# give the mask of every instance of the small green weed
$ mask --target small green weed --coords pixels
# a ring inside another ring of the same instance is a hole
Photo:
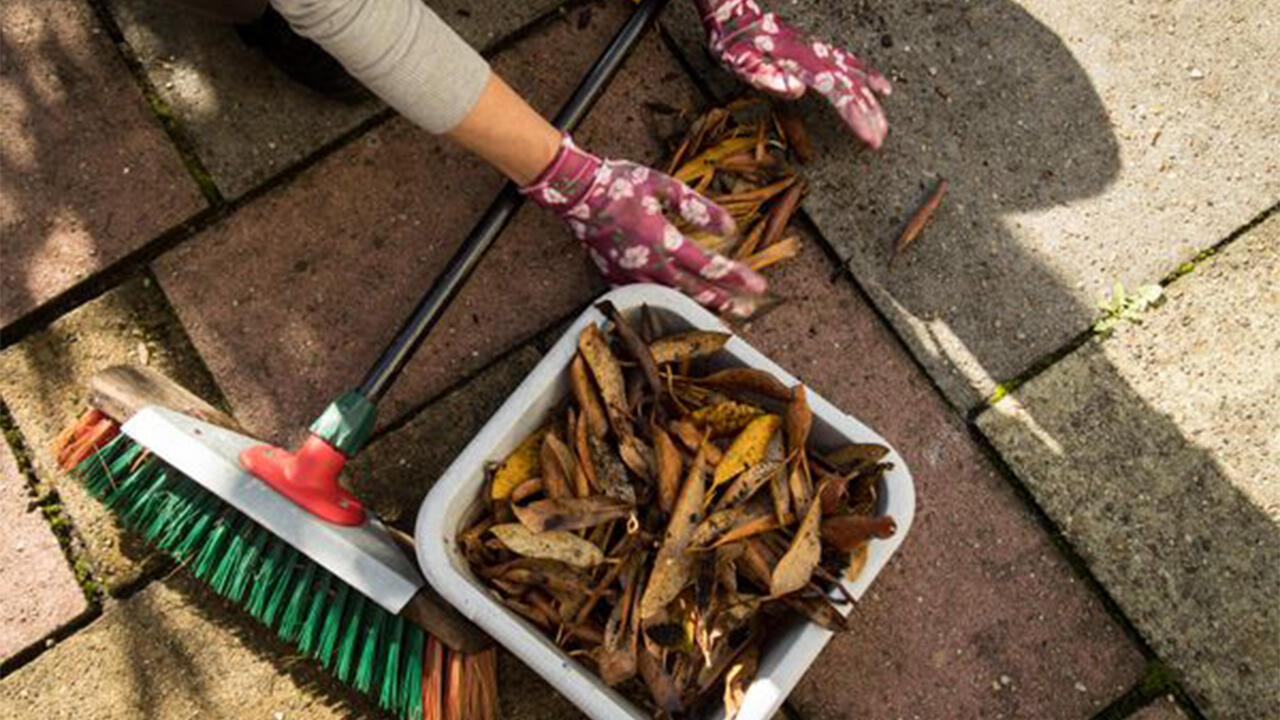
[[[1127,293],[1122,283],[1117,280],[1109,297],[1101,297],[1096,305],[1104,313],[1093,325],[1094,332],[1104,335],[1108,334],[1123,320],[1140,324],[1142,313],[1159,303],[1163,296],[1161,285],[1153,284],[1142,285],[1132,293]]]

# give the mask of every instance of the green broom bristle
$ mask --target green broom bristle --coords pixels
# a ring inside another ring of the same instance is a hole
[[[288,603],[283,612],[278,633],[285,640],[292,642],[297,640],[307,606],[308,591],[311,586],[318,568],[314,563],[304,563],[302,575],[294,580],[293,587]]]
[[[402,717],[417,719],[423,717],[423,692],[422,679],[425,648],[425,635],[421,629],[415,625],[408,627],[403,682],[400,694]]]
[[[370,606],[367,619],[365,625],[363,642],[354,682],[354,686],[362,692],[368,693],[374,683],[377,666],[377,657],[383,629],[386,623],[387,613],[379,607]]]
[[[336,656],[335,675],[343,682],[350,682],[355,658],[357,641],[360,635],[360,629],[364,612],[365,600],[361,594],[355,595],[351,604],[351,612],[343,626],[342,639]]]
[[[276,541],[271,544],[271,548],[262,560],[252,581],[252,587],[246,607],[247,611],[256,619],[269,625],[265,618],[268,601],[275,586],[275,582],[281,571],[281,565],[287,544],[280,541]]]
[[[253,524],[254,532],[253,539],[237,568],[233,572],[233,578],[227,594],[228,598],[238,603],[242,601],[251,581],[255,576],[261,558],[268,543],[272,541],[273,537],[271,533]]]
[[[327,669],[332,665],[333,657],[350,588],[344,583],[340,583],[328,608],[317,646],[315,657],[321,661],[323,666]]]
[[[81,463],[74,471],[89,493],[114,510],[125,524],[181,563],[191,561],[191,571],[220,595],[244,604],[250,615],[332,671],[341,680],[368,694],[376,687],[376,699],[383,708],[407,720],[422,720],[422,680],[426,635],[421,629],[391,614],[214,495],[156,457],[143,455],[147,451],[122,433]]]
[[[310,655],[319,638],[325,607],[329,601],[329,589],[333,578],[329,573],[325,572],[317,586],[313,590],[303,625],[301,629],[297,646],[302,653]]]
[[[389,711],[396,712],[400,711],[399,692],[401,679],[398,674],[400,655],[403,649],[402,644],[404,628],[404,619],[397,616],[391,619],[384,652],[385,658],[379,700],[380,706]]]
[[[276,583],[276,587],[271,596],[264,611],[263,623],[269,627],[273,627],[277,616],[283,609],[292,585],[292,581],[299,568],[299,552],[294,548],[288,545],[285,549],[285,557],[280,565],[283,569],[281,576]]]
[[[229,595],[230,588],[235,579],[234,575],[250,545],[250,534],[257,527],[241,515],[231,524],[227,534],[228,538],[225,542],[225,548],[213,561],[208,583],[217,594],[225,597]]]
[[[207,582],[209,578],[216,569],[223,555],[228,540],[233,533],[238,514],[224,510],[214,523],[192,565],[193,574],[198,578]]]

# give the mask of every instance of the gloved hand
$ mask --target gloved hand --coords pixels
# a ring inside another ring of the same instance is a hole
[[[755,0],[694,0],[706,29],[711,50],[725,66],[755,88],[789,99],[799,98],[809,86],[824,95],[854,132],[873,148],[879,148],[887,133],[887,123],[876,96],[890,94],[891,86],[884,76],[844,50],[810,38],[771,13],[762,13]]]
[[[747,317],[755,311],[768,285],[762,276],[741,263],[705,251],[687,239],[664,217],[663,210],[676,214],[700,230],[724,236],[734,232],[734,222],[725,210],[669,175],[628,161],[602,159],[578,148],[566,134],[550,166],[521,191],[535,203],[552,211],[567,223],[575,236],[583,243],[595,264],[612,285],[651,281],[674,287],[711,309]]]

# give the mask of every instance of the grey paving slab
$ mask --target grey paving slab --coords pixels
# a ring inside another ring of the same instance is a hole
[[[38,481],[56,489],[77,537],[82,540],[96,576],[111,591],[137,578],[151,560],[150,552],[140,540],[124,532],[110,512],[57,467],[50,450],[53,439],[84,410],[87,380],[100,370],[118,363],[142,363],[155,367],[203,397],[216,398],[216,390],[156,285],[142,280],[131,281],[68,314],[0,353],[0,391],[32,455],[31,459]]]
[[[1275,402],[1280,382],[1280,218],[1273,217],[1170,286],[1165,303],[1138,326],[1123,325],[1109,341],[1088,343],[979,417],[979,426],[1084,558],[1159,656],[1182,674],[1186,686],[1208,718],[1265,717],[1280,707],[1280,505],[1280,403]]]
[[[205,202],[166,135],[150,113],[132,77],[86,3],[13,0],[0,6],[0,326],[7,325],[205,207]]]
[[[834,3],[823,0],[763,3],[826,37],[841,41],[891,77],[896,91],[885,103],[890,123],[889,139],[880,153],[865,152],[840,126],[831,110],[812,98],[802,102],[821,157],[809,171],[814,187],[804,206],[957,406],[970,408],[999,382],[1015,376],[1089,325],[1097,297],[1119,279],[1130,287],[1159,278],[1241,226],[1280,198],[1280,92],[1272,81],[1280,61],[1280,20],[1257,0],[1124,4],[1050,0],[982,0],[954,3]],[[905,257],[889,267],[892,243],[937,176],[948,178],[952,191],[929,229]],[[671,18],[688,56],[706,68],[700,34]]]
[[[245,45],[231,26],[213,21],[176,3],[153,0],[109,0],[108,4],[129,45],[137,55],[147,75],[195,145],[195,149],[225,197],[236,197],[372,116],[383,106],[372,97],[352,105],[327,99],[294,82],[268,63],[260,52]],[[476,48],[486,48],[559,5],[562,0],[432,0],[430,6]]]
[[[109,610],[98,620],[0,682],[0,718],[7,720],[67,720],[90,717],[100,720],[184,720],[191,719],[332,720],[388,717],[357,693],[329,677],[307,660],[299,661],[294,650],[257,626],[249,616],[229,605],[182,572],[165,582],[155,584]]]
[[[397,119],[375,129],[161,258],[155,265],[160,282],[242,423],[258,436],[291,443],[333,397],[356,384],[501,187],[499,174],[463,150]],[[524,207],[489,252],[379,409],[382,421],[390,421],[416,408],[586,303],[605,287],[602,280],[564,224],[537,207]],[[646,102],[690,108],[698,94],[656,36],[645,38],[577,134],[583,146],[605,155],[652,161],[659,152]],[[626,3],[614,2],[580,9],[494,57],[493,66],[539,110],[549,114],[564,101],[631,10]],[[244,272],[249,257],[253,257],[253,273]]]
[[[57,540],[39,508],[33,507],[25,478],[20,471],[8,443],[0,438],[0,526],[5,529],[0,551],[0,662],[76,619],[89,609],[87,600],[70,569]]]

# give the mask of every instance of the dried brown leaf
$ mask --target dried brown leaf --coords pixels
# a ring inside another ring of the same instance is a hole
[[[811,503],[786,552],[773,570],[770,583],[770,594],[774,597],[779,597],[803,588],[809,583],[811,577],[821,558],[821,546],[819,532],[821,516],[821,508],[819,503]]]
[[[582,354],[577,353],[570,365],[570,383],[573,394],[581,413],[586,419],[590,431],[596,438],[603,438],[608,430],[608,422],[604,408],[588,374],[587,366]]]
[[[726,333],[696,330],[668,336],[651,343],[650,349],[656,363],[660,364],[688,360],[711,355],[720,349],[728,340],[730,335]]]
[[[690,580],[690,564],[686,551],[694,528],[699,521],[706,490],[706,461],[704,452],[700,452],[694,459],[674,509],[642,598],[640,615],[643,622],[656,617],[680,592]]]
[[[665,513],[669,513],[673,510],[680,485],[680,480],[683,469],[681,456],[669,434],[656,423],[650,426],[654,441],[656,469],[657,493],[659,508]]]
[[[521,556],[556,560],[580,568],[594,567],[604,561],[604,554],[598,547],[584,539],[569,532],[555,531],[533,532],[520,523],[509,523],[493,526],[490,530],[507,548]]]
[[[782,401],[792,401],[792,392],[770,373],[754,368],[730,368],[713,373],[695,380],[700,385],[725,390],[747,392]]]
[[[675,680],[662,664],[661,659],[646,639],[644,646],[638,653],[638,669],[657,707],[667,713],[681,713],[684,709],[679,688],[675,685]]]
[[[536,501],[524,506],[513,506],[513,510],[519,522],[535,533],[550,530],[573,530],[591,527],[608,521],[626,516],[633,508],[633,504],[614,498],[603,496],[593,496],[584,498],[548,499]]]
[[[610,349],[603,333],[596,324],[592,323],[584,327],[579,336],[579,348],[594,379],[603,399],[606,415],[614,431],[621,436],[629,433],[626,411],[627,404],[625,385],[620,365]]]
[[[573,495],[570,489],[571,475],[576,465],[569,456],[569,452],[553,431],[544,436],[540,454],[540,463],[542,470],[543,486],[547,496],[552,499],[565,498]]]

